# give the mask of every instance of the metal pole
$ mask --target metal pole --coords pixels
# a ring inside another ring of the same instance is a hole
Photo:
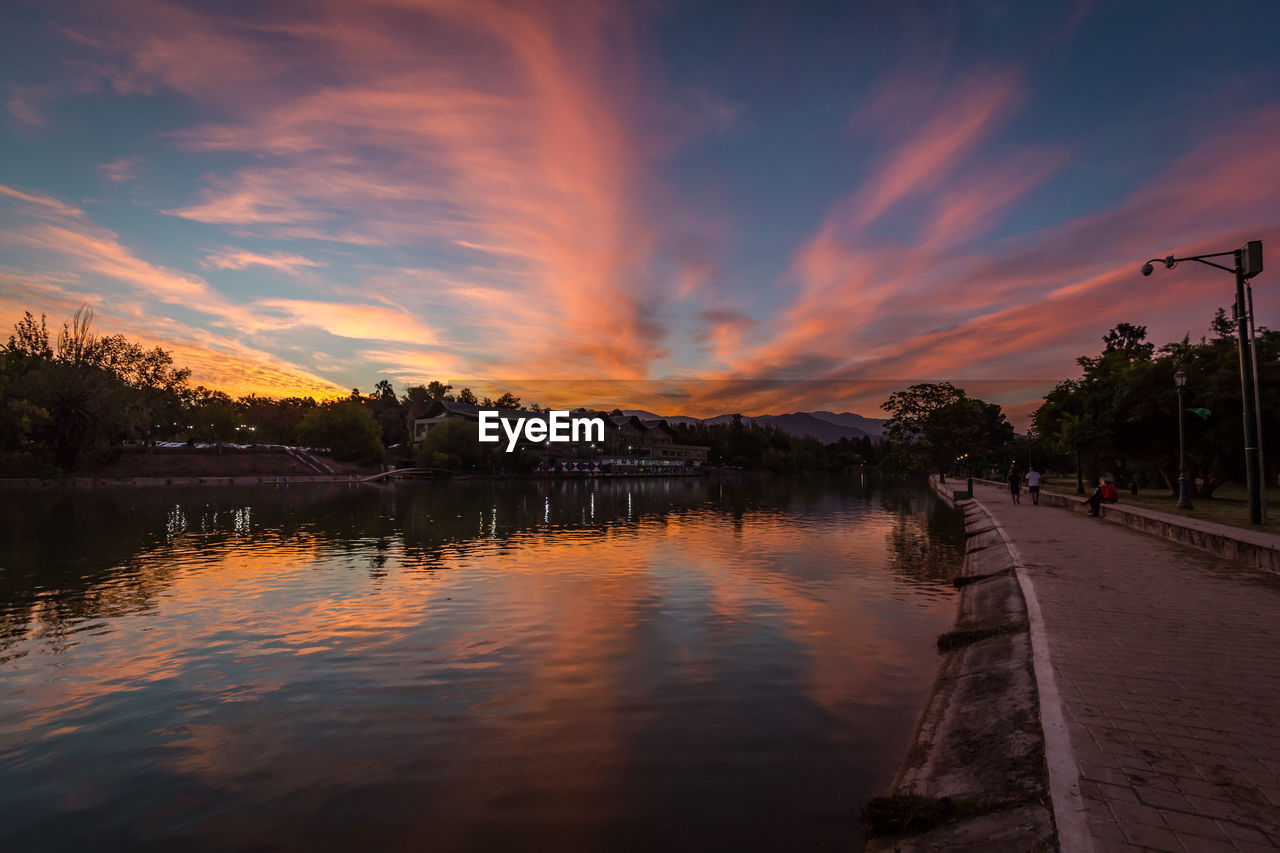
[[[1257,364],[1257,343],[1251,283],[1246,281],[1246,290],[1249,325],[1249,336],[1251,348],[1258,451],[1258,473],[1261,509],[1261,522],[1267,524],[1267,483],[1261,410],[1261,397],[1259,385],[1260,379]]]
[[[1078,437],[1075,442],[1076,469],[1077,481],[1077,495],[1083,496],[1085,492],[1083,484],[1080,451]]]
[[[1245,285],[1242,249],[1233,252],[1235,260],[1237,333],[1242,387],[1242,411],[1245,447],[1246,484],[1248,493],[1250,524],[1262,524],[1262,513],[1260,483],[1258,464],[1257,413],[1254,391],[1252,347],[1248,331],[1249,327],[1246,308]]]
[[[1183,387],[1180,383],[1177,388],[1178,404],[1179,450],[1180,467],[1179,482],[1179,495],[1178,508],[1190,511],[1193,507],[1190,496],[1192,487],[1186,463],[1184,429],[1185,412],[1183,394]],[[1181,375],[1178,379],[1185,380]]]

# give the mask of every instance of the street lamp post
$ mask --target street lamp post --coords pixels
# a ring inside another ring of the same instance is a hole
[[[1261,467],[1260,431],[1258,427],[1257,394],[1257,383],[1252,352],[1252,337],[1250,316],[1245,296],[1246,282],[1263,270],[1262,241],[1250,241],[1242,248],[1232,251],[1177,258],[1172,255],[1165,258],[1148,261],[1140,270],[1147,277],[1153,272],[1153,262],[1160,262],[1168,269],[1172,269],[1181,261],[1196,261],[1234,274],[1236,279],[1236,296],[1235,311],[1242,390],[1246,478],[1249,501],[1250,523],[1262,524],[1264,520],[1262,489],[1264,477]],[[1208,260],[1208,258],[1233,256],[1234,265],[1230,267]]]
[[[1082,472],[1079,442],[1078,435],[1075,439],[1076,478],[1077,480],[1077,494],[1083,496],[1085,493],[1082,476]]]
[[[1184,429],[1185,412],[1183,394],[1187,379],[1186,372],[1178,370],[1174,377],[1177,388],[1178,406],[1179,452],[1179,493],[1178,508],[1186,510],[1193,509],[1191,498],[1192,485],[1186,463]]]
[[[962,495],[957,492],[956,497],[973,498],[973,480],[971,466],[971,461],[968,452],[956,458],[957,465],[962,462],[964,463],[967,480],[967,494]]]

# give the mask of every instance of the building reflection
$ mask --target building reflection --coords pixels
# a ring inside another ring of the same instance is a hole
[[[296,558],[374,549],[368,560],[370,578],[385,577],[389,558],[406,571],[434,572],[478,549],[510,549],[545,531],[628,535],[676,524],[689,514],[709,514],[729,522],[739,537],[746,526],[791,515],[801,524],[818,524],[851,501],[870,504],[873,485],[863,482],[761,478],[746,488],[736,479],[656,478],[621,480],[555,480],[403,483],[384,487],[315,485],[250,489],[226,487],[75,491],[28,494],[0,505],[0,648],[26,632],[28,623],[39,623],[51,637],[62,622],[121,615],[146,607],[168,584],[179,563],[189,571],[202,571],[202,554],[215,562],[240,551],[258,556],[275,548]],[[962,528],[955,515],[916,489],[877,483],[880,506],[894,522],[889,537],[893,570],[909,583],[946,582],[958,561]]]

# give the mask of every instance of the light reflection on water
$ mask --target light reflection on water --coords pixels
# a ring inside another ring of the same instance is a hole
[[[936,668],[932,640],[954,616],[949,576],[959,567],[962,530],[957,516],[923,493],[899,487],[746,478],[731,481],[661,480],[422,484],[376,487],[102,491],[56,495],[13,493],[0,515],[0,849],[133,846],[345,848],[379,844],[436,850],[726,848],[765,850],[856,847],[860,804],[891,778]]]

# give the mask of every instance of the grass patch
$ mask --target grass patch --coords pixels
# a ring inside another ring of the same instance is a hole
[[[993,637],[1024,632],[1029,629],[1026,620],[993,626],[973,628],[960,628],[939,635],[937,639],[937,646],[940,652],[945,652],[960,648]]]
[[[869,800],[863,809],[862,818],[868,837],[879,837],[895,835],[920,834],[943,825],[1024,805],[1030,801],[1025,798],[939,798],[916,795],[875,796]]]

